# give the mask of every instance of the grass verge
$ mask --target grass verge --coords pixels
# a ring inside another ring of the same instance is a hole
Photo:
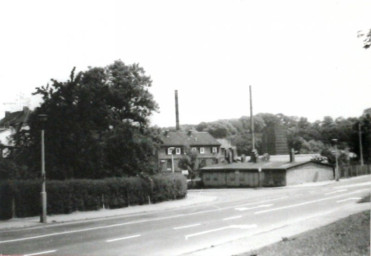
[[[252,251],[241,255],[242,256],[288,256],[292,255],[301,256],[307,256],[320,255],[333,256],[350,255],[355,256],[362,255],[370,255],[370,211],[366,211],[348,217],[328,225],[299,235],[291,238],[283,238],[281,242],[260,249],[256,251]]]

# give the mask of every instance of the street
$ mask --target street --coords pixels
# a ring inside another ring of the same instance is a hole
[[[257,235],[267,235],[289,225],[294,226],[309,219],[315,219],[320,216],[334,216],[343,209],[350,208],[371,191],[371,175],[325,184],[271,188],[247,189],[211,189],[188,191],[189,194],[196,193],[208,196],[218,196],[215,201],[196,205],[161,211],[126,215],[98,220],[88,220],[77,222],[0,231],[0,254],[9,255],[137,255],[177,255],[190,254],[243,238],[252,238]]]

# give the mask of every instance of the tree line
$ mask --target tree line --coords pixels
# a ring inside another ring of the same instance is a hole
[[[119,60],[105,67],[91,67],[87,70],[76,73],[74,68],[67,81],[59,81],[52,79],[50,83],[44,86],[37,87],[34,94],[42,96],[42,102],[30,115],[28,122],[29,129],[22,129],[13,136],[14,149],[8,159],[0,159],[0,179],[22,178],[23,179],[36,178],[40,176],[40,129],[45,129],[47,179],[66,179],[81,178],[98,179],[110,177],[122,177],[158,173],[157,151],[161,143],[161,128],[150,126],[149,118],[154,111],[158,111],[158,106],[148,89],[152,86],[152,80],[138,64],[128,65]],[[260,113],[254,116],[254,124],[257,150],[262,155],[262,135],[266,127],[275,124],[283,125],[286,129],[289,147],[300,153],[321,153],[331,159],[331,141],[338,138],[340,150],[355,152],[359,158],[359,129],[360,127],[364,157],[365,161],[371,162],[371,118],[369,114],[353,118],[337,118],[325,117],[322,121],[310,122],[305,117],[294,117],[277,114]],[[252,147],[251,142],[250,118],[244,116],[238,119],[221,120],[213,122],[203,122],[197,125],[183,125],[182,130],[194,129],[198,131],[206,131],[216,138],[225,138],[231,141],[236,147],[239,155],[250,155]],[[181,163],[184,168],[194,166],[196,156],[191,155]],[[47,121],[43,124],[39,118],[39,114],[47,114]]]
[[[371,162],[371,115],[366,113],[360,117],[344,118],[340,117],[335,119],[331,117],[327,116],[320,120],[313,122],[309,122],[307,118],[301,117],[288,116],[281,114],[260,113],[254,116],[254,132],[256,140],[256,147],[259,153],[264,154],[263,150],[262,139],[265,128],[274,124],[278,124],[285,127],[287,138],[289,148],[293,148],[296,153],[306,154],[311,153],[319,153],[327,157],[332,158],[331,152],[333,149],[333,139],[337,139],[338,143],[338,148],[343,152],[352,152],[356,154],[358,161],[360,156],[360,144],[359,135],[361,134],[364,161]],[[195,126],[186,126],[188,129],[193,128],[199,131],[206,131],[217,138],[228,138],[237,148],[238,155],[250,155],[252,150],[250,121],[250,117],[244,116],[238,119],[221,120],[213,122],[203,122]]]

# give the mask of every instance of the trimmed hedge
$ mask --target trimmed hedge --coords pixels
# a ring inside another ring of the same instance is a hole
[[[112,178],[100,180],[71,180],[59,181],[55,180],[46,182],[47,196],[47,209],[48,215],[53,214],[66,214],[78,211],[82,211],[97,210],[103,208],[119,208],[126,207],[130,205],[139,205],[183,198],[186,196],[187,190],[186,178],[182,175],[178,174],[160,174],[149,177]],[[23,181],[4,181],[0,183],[0,219],[9,219],[13,217],[23,217],[36,216],[40,214],[41,208],[40,196],[41,184],[41,180],[25,180]]]

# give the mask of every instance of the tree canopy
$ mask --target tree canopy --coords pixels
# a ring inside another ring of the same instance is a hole
[[[156,135],[149,126],[149,118],[152,112],[159,108],[148,90],[152,82],[150,78],[138,64],[126,65],[120,60],[104,68],[96,67],[75,74],[74,68],[68,80],[63,82],[52,79],[50,84],[36,88],[35,94],[41,95],[43,102],[32,114],[30,118],[30,129],[16,135],[16,143],[20,149],[15,156],[27,163],[31,170],[39,171],[40,147],[40,123],[38,119],[38,114],[46,114],[48,118],[45,127],[46,158],[47,174],[49,178],[63,179],[74,178],[100,178],[114,176],[134,175],[140,172],[155,172],[155,149],[157,144]]]
[[[356,153],[359,157],[359,141],[358,124],[361,123],[361,136],[362,140],[364,157],[365,161],[371,161],[371,119],[370,115],[364,115],[358,118],[338,118],[334,119],[328,116],[324,117],[321,121],[310,122],[304,117],[299,117],[287,116],[280,114],[261,113],[254,116],[254,128],[256,145],[255,146],[260,154],[263,154],[262,147],[262,135],[266,127],[275,124],[280,124],[286,128],[289,147],[294,149],[297,153],[322,153],[327,156],[330,151],[332,139],[337,138],[339,143],[338,147],[342,150],[347,150]],[[249,155],[252,149],[251,140],[250,121],[250,117],[242,117],[238,119],[221,120],[209,123],[203,122],[193,127],[199,131],[208,131],[216,137],[229,139],[237,148],[238,154],[244,154]]]

